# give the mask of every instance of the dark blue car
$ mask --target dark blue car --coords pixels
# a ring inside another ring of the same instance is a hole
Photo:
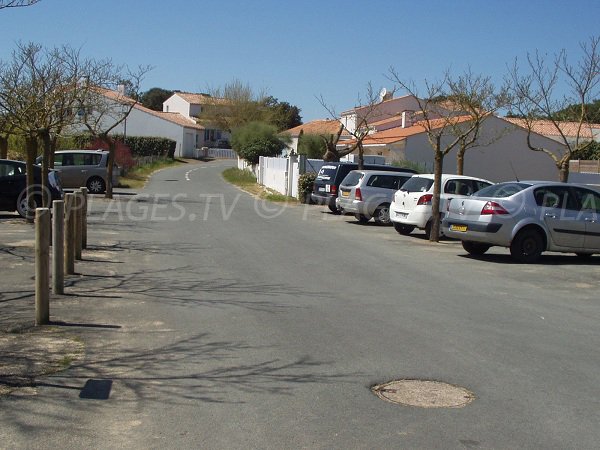
[[[26,187],[26,162],[0,159],[0,211],[16,211],[23,217],[28,217],[29,214],[27,202]],[[34,185],[32,188],[34,206],[39,208],[42,204],[42,170],[39,166],[34,166]],[[51,200],[58,200],[63,198],[63,193],[60,181],[55,171],[51,170],[48,175],[48,189]]]

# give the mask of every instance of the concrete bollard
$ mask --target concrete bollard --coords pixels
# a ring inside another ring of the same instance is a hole
[[[52,229],[52,283],[53,293],[60,295],[64,294],[64,200],[55,200],[53,203],[53,213],[52,220],[53,224]]]
[[[82,233],[82,248],[87,250],[87,226],[88,204],[88,191],[87,187],[81,187],[81,191],[83,195],[83,210]]]
[[[82,236],[83,234],[82,230],[83,226],[83,193],[78,189],[75,193],[75,234],[75,260],[82,260],[82,244],[83,240]]]
[[[75,272],[74,268],[75,252],[75,216],[74,211],[75,195],[71,193],[65,194],[65,212],[64,235],[64,270],[65,274],[74,274]]]
[[[35,217],[35,317],[35,326],[49,324],[49,293],[50,289],[49,282],[49,251],[50,229],[50,210],[47,208],[36,208]]]

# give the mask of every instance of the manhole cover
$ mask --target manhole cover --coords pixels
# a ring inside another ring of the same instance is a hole
[[[374,386],[372,390],[379,398],[393,403],[424,408],[458,408],[463,407],[470,403],[475,399],[475,395],[470,391],[464,388],[437,381],[415,380],[400,380]]]

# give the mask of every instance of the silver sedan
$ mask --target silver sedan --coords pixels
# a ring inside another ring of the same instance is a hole
[[[588,186],[546,181],[503,182],[483,189],[468,198],[454,199],[449,203],[447,213],[442,223],[443,231],[446,236],[460,239],[465,250],[472,255],[481,255],[493,246],[508,247],[513,257],[520,262],[528,263],[535,262],[544,251],[568,252],[575,253],[581,257],[588,257],[595,253],[600,253],[600,193]]]

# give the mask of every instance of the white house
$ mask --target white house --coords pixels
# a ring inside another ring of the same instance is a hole
[[[340,121],[351,134],[356,130],[358,124],[364,120],[368,123],[370,127],[375,123],[381,127],[388,123],[393,123],[402,122],[403,116],[406,121],[412,113],[422,110],[417,98],[412,95],[407,95],[396,98],[389,98],[386,94],[382,96],[382,101],[373,106],[359,106],[347,111],[341,113]]]
[[[227,106],[227,100],[200,93],[192,93],[175,91],[173,95],[163,102],[163,112],[168,113],[177,113],[191,120],[197,121],[201,114],[209,109],[217,108],[224,110]],[[221,130],[216,127],[204,123],[204,134],[201,140],[200,147],[216,147],[227,144],[230,139],[230,133],[224,130]]]
[[[196,148],[202,147],[205,133],[205,127],[198,125],[194,119],[185,116],[177,112],[160,112],[149,109],[136,102],[130,98],[117,91],[99,89],[98,92],[106,98],[108,107],[105,114],[97,117],[100,129],[109,127],[119,120],[130,105],[134,105],[127,118],[112,130],[110,134],[115,134],[128,136],[157,137],[167,138],[176,142],[175,157],[194,157]],[[74,128],[81,131],[86,129],[80,124]]]
[[[558,180],[558,172],[553,161],[548,155],[530,150],[527,145],[527,131],[521,127],[496,116],[491,116],[483,122],[478,141],[479,145],[467,150],[464,159],[464,174],[488,179],[495,182],[518,179],[531,179]],[[363,142],[366,154],[385,156],[388,163],[405,160],[420,164],[429,171],[433,171],[434,153],[424,126],[419,122],[412,124],[408,122],[403,126],[395,127],[371,134]],[[565,146],[553,139],[533,133],[533,144],[543,145],[547,148],[563,152]],[[457,165],[456,158],[457,148],[445,156],[443,171],[447,173],[456,173]],[[445,140],[451,140],[449,135]]]

